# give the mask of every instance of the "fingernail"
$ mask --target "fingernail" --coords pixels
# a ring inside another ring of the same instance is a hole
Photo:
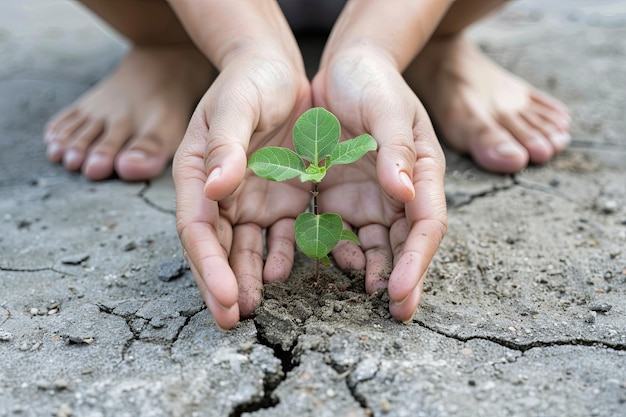
[[[508,142],[504,142],[496,146],[495,151],[502,156],[516,156],[520,153],[518,147],[513,144]]]
[[[403,171],[401,171],[399,175],[399,179],[402,184],[414,194],[415,192],[413,183],[411,179],[407,173]]]
[[[217,167],[213,169],[209,175],[206,182],[206,186],[210,185],[213,182],[221,175],[221,171],[222,171],[220,167]]]
[[[565,133],[557,133],[550,136],[550,140],[555,146],[559,148],[563,148],[567,146],[571,141],[571,137],[569,134]]]

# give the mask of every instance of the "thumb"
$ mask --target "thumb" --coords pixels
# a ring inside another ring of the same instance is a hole
[[[406,114],[391,112],[391,114],[381,114],[372,126],[372,134],[379,144],[376,168],[378,179],[383,191],[395,200],[406,203],[412,200],[416,194],[413,184],[413,172],[416,160],[416,151],[413,138],[413,118],[409,118]]]
[[[204,162],[207,176],[204,187],[204,194],[206,198],[213,200],[220,200],[233,193],[243,180],[246,172],[247,152],[257,117],[249,106],[239,105],[231,100],[226,103],[222,102],[217,106],[212,106],[212,111],[201,118],[195,118],[199,125],[190,124],[189,132],[195,132],[206,137],[204,155]]]

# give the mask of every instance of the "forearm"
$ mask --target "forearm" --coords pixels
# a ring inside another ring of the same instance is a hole
[[[190,36],[199,48],[220,71],[231,60],[243,52],[271,53],[276,52],[295,59],[299,59],[300,53],[296,42],[278,4],[273,0],[169,0],[169,4],[178,16]]]
[[[449,8],[455,0],[394,0],[390,2],[382,0],[353,0],[347,2],[331,34],[322,59],[322,65],[334,56],[347,50],[368,48],[381,53],[392,61],[397,67],[399,71],[403,71],[426,43]]]

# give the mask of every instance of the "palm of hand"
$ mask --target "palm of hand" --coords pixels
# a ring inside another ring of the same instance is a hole
[[[260,303],[262,283],[286,278],[292,266],[294,249],[293,222],[297,214],[306,208],[310,195],[305,185],[294,183],[273,183],[257,178],[246,171],[246,156],[263,146],[286,146],[291,143],[291,128],[299,114],[310,107],[310,86],[303,71],[293,70],[284,62],[263,60],[248,62],[243,59],[233,64],[235,69],[224,69],[198,105],[174,160],[173,171],[177,195],[177,228],[185,254],[200,290],[217,324],[225,328],[232,328],[242,316],[249,316]],[[264,245],[267,245],[267,263],[263,261]]]
[[[350,137],[367,132],[377,140],[379,147],[376,154],[372,153],[353,165],[332,167],[324,181],[320,198],[320,205],[324,211],[337,211],[351,227],[357,228],[361,244],[360,248],[349,242],[341,242],[333,252],[334,258],[342,269],[366,269],[366,290],[370,293],[385,287],[389,288],[390,310],[393,316],[403,321],[411,319],[419,301],[426,270],[446,230],[446,214],[443,181],[445,163],[441,149],[424,108],[396,68],[380,57],[362,55],[337,57],[317,74],[312,85],[315,105],[325,107],[335,114],[341,122],[345,137]]]

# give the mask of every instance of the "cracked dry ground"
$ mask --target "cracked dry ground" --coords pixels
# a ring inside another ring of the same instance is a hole
[[[626,84],[626,28],[595,13],[587,26],[583,9],[563,32],[538,10],[525,11],[523,4],[503,17],[506,29],[493,22],[481,46],[510,69],[568,103],[572,108],[574,139],[571,149],[551,163],[511,176],[487,175],[454,154],[449,154],[446,186],[450,211],[450,230],[430,269],[420,310],[411,324],[403,325],[388,317],[385,294],[364,295],[361,277],[327,271],[319,282],[310,278],[311,264],[300,258],[288,283],[268,286],[257,316],[227,333],[218,330],[205,310],[189,270],[166,282],[158,278],[162,265],[182,262],[174,227],[173,188],[168,174],[150,184],[90,183],[46,162],[40,139],[42,127],[52,112],[73,100],[111,67],[119,50],[107,44],[97,47],[66,38],[6,39],[0,48],[7,65],[0,66],[0,249],[0,417],[9,416],[395,416],[626,416],[626,183],[624,179],[626,108],[621,87]]]
[[[169,416],[367,416],[524,415],[613,416],[622,414],[626,403],[626,335],[624,331],[626,268],[624,212],[612,208],[624,206],[619,172],[589,153],[572,150],[549,165],[506,178],[484,174],[463,159],[451,155],[447,189],[450,209],[450,230],[432,266],[420,309],[413,322],[405,326],[389,318],[385,294],[364,295],[362,276],[348,276],[327,269],[319,281],[311,278],[312,264],[300,258],[288,283],[265,286],[265,301],[255,317],[229,333],[218,331],[204,307],[189,271],[170,281],[157,279],[162,264],[182,261],[174,227],[172,184],[167,176],[152,184],[90,183],[68,175],[6,186],[0,204],[3,215],[0,328],[1,332],[0,415]]]

